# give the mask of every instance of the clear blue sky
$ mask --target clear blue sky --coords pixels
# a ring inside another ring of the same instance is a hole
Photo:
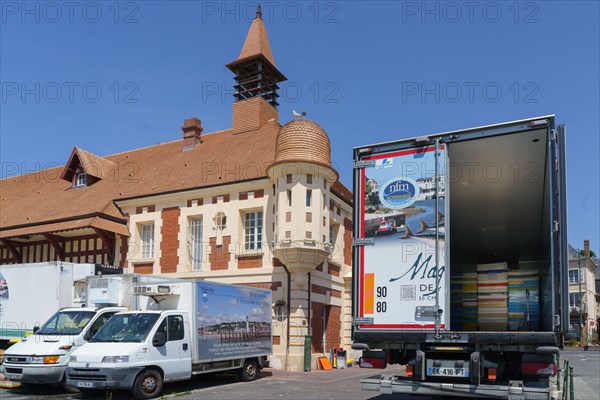
[[[553,113],[568,129],[569,243],[580,248],[587,237],[598,254],[600,246],[599,175],[600,12],[598,2],[406,2],[299,2],[263,1],[263,15],[278,68],[288,77],[280,110],[280,121],[292,119],[291,109],[306,109],[309,117],[322,125],[331,137],[334,161],[344,183],[351,187],[352,150],[354,146]],[[180,138],[183,119],[192,116],[200,117],[206,132],[231,127],[232,74],[223,66],[237,57],[255,10],[254,5],[241,2],[148,1],[114,2],[24,2],[3,1],[1,20],[1,145],[2,177],[64,163],[75,144],[100,156]]]

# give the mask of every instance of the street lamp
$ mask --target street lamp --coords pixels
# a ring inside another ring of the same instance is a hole
[[[582,319],[583,305],[582,297],[581,276],[581,252],[582,251],[578,250],[578,272],[579,294],[579,330],[580,334],[579,335],[579,339],[580,345],[582,344],[583,340],[583,323]]]

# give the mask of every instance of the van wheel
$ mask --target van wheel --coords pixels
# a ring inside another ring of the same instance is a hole
[[[159,396],[162,391],[163,382],[162,375],[157,371],[153,369],[148,369],[142,371],[135,379],[132,391],[133,396],[137,399],[151,399]]]
[[[255,380],[257,376],[259,371],[257,362],[254,360],[247,360],[244,364],[242,369],[240,373],[240,379],[245,382],[247,382]]]

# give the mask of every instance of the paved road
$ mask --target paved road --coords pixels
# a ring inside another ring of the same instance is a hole
[[[573,367],[575,394],[575,400],[596,400],[600,399],[600,351],[563,351],[561,354],[561,368],[563,365],[563,360],[568,360]]]
[[[262,371],[260,378],[253,382],[247,383],[238,382],[234,376],[205,375],[197,377],[191,381],[165,385],[165,397],[186,400],[199,399],[206,400],[227,400],[240,398],[255,399],[306,400],[328,399],[333,400],[431,400],[435,398],[422,396],[411,396],[383,395],[376,392],[361,391],[359,379],[377,374],[377,370],[371,371],[354,367],[345,370],[315,371],[308,373],[296,373],[267,369]],[[573,351],[563,351],[560,360],[568,359],[574,367],[574,383],[577,400],[598,400],[600,391],[600,351],[589,352]],[[93,400],[108,399],[103,391],[93,395],[65,394],[57,390],[46,389],[43,393],[34,393],[20,388],[10,390],[0,389],[0,399],[22,400],[27,399],[51,400],[58,399],[62,400],[75,399]],[[122,400],[131,398],[128,392],[116,392],[111,399]],[[403,373],[404,367],[387,368],[386,372]]]

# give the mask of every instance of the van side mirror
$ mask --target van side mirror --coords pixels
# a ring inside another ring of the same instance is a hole
[[[39,332],[40,326],[34,326],[32,330],[33,334],[35,334],[38,330]]]
[[[153,339],[152,343],[154,347],[160,347],[165,345],[167,341],[167,337],[165,332],[156,332],[153,338]]]

